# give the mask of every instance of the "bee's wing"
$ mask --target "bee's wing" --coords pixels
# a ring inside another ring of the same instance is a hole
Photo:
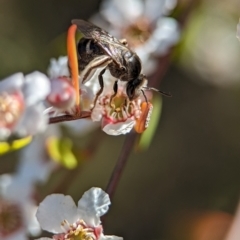
[[[74,19],[76,20],[72,20],[72,24],[76,24],[78,28],[79,31],[83,34],[85,38],[92,39],[105,51],[107,55],[111,57],[116,64],[120,67],[124,67],[124,61],[122,55],[122,50],[126,50],[126,46],[123,45],[119,40],[112,36],[106,31],[96,26],[95,25],[80,19]]]

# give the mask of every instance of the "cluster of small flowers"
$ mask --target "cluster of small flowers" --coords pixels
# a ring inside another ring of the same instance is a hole
[[[42,155],[42,147],[40,142],[43,139],[39,138],[34,141],[24,150],[17,168],[16,172],[12,174],[6,174],[0,175],[0,240],[26,240],[28,233],[35,237],[41,233],[41,229],[35,215],[37,210],[37,206],[35,197],[35,184],[41,182],[45,182],[50,174],[55,169],[55,163],[50,161],[43,161],[44,157]]]
[[[17,73],[1,81],[0,86],[0,140],[4,140],[10,137],[21,137],[29,135],[34,135],[45,130],[49,121],[49,116],[56,116],[60,114],[75,114],[76,92],[72,85],[70,75],[68,69],[68,61],[67,57],[62,57],[57,60],[51,60],[51,64],[49,68],[49,76],[39,72],[34,72],[25,76],[21,73]],[[173,44],[177,42],[179,34],[178,30],[177,23],[174,19],[166,17],[169,12],[176,4],[176,0],[161,0],[160,2],[155,0],[129,1],[124,4],[118,0],[110,1],[105,0],[101,7],[100,14],[94,16],[93,20],[97,21],[97,25],[103,25],[107,22],[104,27],[118,37],[126,37],[130,47],[139,55],[142,62],[144,73],[151,74],[156,68],[156,58],[166,53]],[[111,75],[106,73],[104,79],[105,88],[95,107],[93,104],[94,97],[99,87],[99,83],[95,76],[87,83],[80,87],[81,97],[81,110],[86,110],[90,112],[92,121],[101,121],[103,130],[107,133],[112,135],[116,135],[128,133],[133,127],[137,128],[138,123],[142,110],[141,104],[146,100],[141,97],[131,103],[131,106],[125,104],[127,97],[124,83],[120,89],[116,98],[111,101],[109,100],[113,94],[113,84],[115,81]]]
[[[48,76],[37,71],[24,76],[22,73],[13,74],[0,82],[0,141],[40,134],[23,152],[20,163],[15,174],[0,176],[0,239],[7,240],[26,240],[27,232],[36,237],[40,232],[39,222],[42,229],[56,234],[50,239],[117,240],[123,239],[115,236],[104,236],[100,217],[107,212],[110,204],[109,196],[102,190],[98,188],[93,188],[87,191],[79,201],[77,208],[71,197],[58,194],[53,194],[45,198],[38,210],[36,219],[35,214],[37,209],[33,198],[35,182],[46,181],[51,172],[56,168],[55,164],[46,160],[46,156],[42,157],[45,138],[40,135],[48,126],[50,118],[67,114],[74,115],[76,111],[76,91],[73,86],[69,70],[67,57],[61,57],[57,59],[52,59],[48,71]],[[174,19],[165,16],[176,6],[176,0],[143,0],[139,1],[133,0],[104,0],[99,13],[92,18],[94,22],[119,38],[126,37],[130,47],[139,55],[142,62],[144,73],[151,74],[156,69],[158,57],[164,55],[172,45],[177,42],[179,35],[177,23]],[[111,135],[126,134],[134,128],[138,133],[147,128],[153,106],[150,102],[151,94],[141,95],[132,101],[128,101],[126,90],[126,85],[123,81],[118,83],[118,93],[114,95],[113,87],[115,80],[107,70],[104,76],[104,89],[95,103],[95,98],[100,86],[97,78],[98,72],[85,84],[80,84],[80,110],[89,112],[90,121],[101,122],[102,130]]]

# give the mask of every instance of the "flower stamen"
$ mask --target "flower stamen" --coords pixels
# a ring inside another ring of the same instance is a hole
[[[5,92],[4,92],[0,94],[0,126],[3,127],[9,128],[13,127],[21,115],[23,111],[23,100],[20,94],[14,93],[16,94],[9,94]]]
[[[10,203],[5,200],[1,199],[0,200],[0,238],[3,237],[5,237],[20,229],[23,225],[22,213],[20,207],[16,204]]]

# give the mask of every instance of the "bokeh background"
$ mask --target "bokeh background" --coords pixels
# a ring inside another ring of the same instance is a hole
[[[125,240],[135,239],[142,240],[223,240],[232,220],[239,201],[240,184],[240,44],[236,37],[236,27],[240,14],[240,2],[236,0],[202,0],[191,12],[184,27],[179,44],[174,48],[170,66],[161,82],[161,89],[172,92],[173,98],[163,98],[163,106],[160,120],[154,136],[148,149],[136,149],[132,152],[113,199],[111,208],[104,220],[105,233],[123,236]],[[89,19],[99,8],[101,1],[95,0],[82,1],[78,0],[65,1],[61,0],[35,1],[29,0],[0,0],[0,79],[19,71],[28,73],[34,70],[46,71],[50,58],[66,54],[65,43],[66,31],[72,18]],[[75,170],[58,169],[46,184],[38,186],[40,199],[52,192],[61,192],[72,195],[76,201],[88,189],[93,186],[105,188],[121,150],[125,136],[114,137],[107,135],[99,129],[84,137],[71,136],[81,149],[91,142],[92,136],[96,140],[87,161],[82,157],[81,163]],[[0,174],[14,172],[21,150],[0,156]],[[172,14],[177,17],[180,10],[179,5],[183,6],[189,4],[190,0],[182,0]]]

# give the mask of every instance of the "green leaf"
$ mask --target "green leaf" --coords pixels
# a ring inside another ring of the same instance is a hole
[[[68,138],[64,138],[50,137],[47,141],[47,146],[48,152],[50,156],[53,160],[57,162],[66,168],[71,169],[75,168],[78,164],[78,161],[72,151],[72,144],[73,146],[72,140]]]
[[[6,153],[20,149],[24,147],[30,143],[32,139],[32,136],[29,136],[27,137],[15,140],[8,142],[0,142],[0,155],[6,154]]]

